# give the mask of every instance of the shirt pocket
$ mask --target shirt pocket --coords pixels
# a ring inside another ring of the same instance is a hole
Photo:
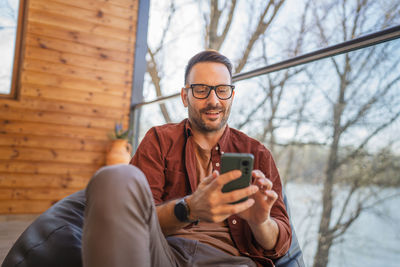
[[[166,169],[165,172],[165,178],[164,193],[162,198],[165,202],[166,201],[186,196],[188,191],[187,188],[187,180],[186,173],[179,171]]]

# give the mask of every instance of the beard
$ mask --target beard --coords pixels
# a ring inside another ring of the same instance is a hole
[[[197,110],[193,107],[188,98],[188,112],[189,120],[192,124],[195,127],[200,131],[209,133],[217,131],[223,128],[226,124],[229,117],[232,103],[226,108],[224,108],[220,105],[209,105],[203,109]],[[202,114],[204,114],[209,111],[219,111],[221,115],[222,113],[222,119],[218,118],[215,120],[219,120],[221,121],[217,124],[210,123],[206,121],[202,118]]]

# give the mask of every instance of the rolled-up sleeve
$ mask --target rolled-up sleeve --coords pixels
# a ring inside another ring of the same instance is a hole
[[[130,164],[134,165],[140,169],[145,175],[147,179],[153,195],[154,199],[156,205],[163,202],[162,198],[164,191],[165,179],[163,162],[159,137],[157,134],[156,130],[153,126],[146,134],[139,146],[134,156],[131,160]]]
[[[278,237],[277,242],[273,250],[264,250],[263,253],[266,256],[270,258],[278,258],[286,254],[290,247],[291,241],[291,236],[292,236],[289,218],[285,205],[283,201],[282,189],[282,185],[280,177],[277,168],[270,152],[266,149],[262,153],[264,159],[260,163],[260,167],[266,177],[270,179],[273,184],[273,190],[278,194],[278,198],[272,207],[270,216],[275,220],[277,224],[279,229],[279,233]]]
[[[236,215],[231,216],[228,220],[228,224],[231,230],[232,238],[242,254],[251,258],[259,265],[266,266],[273,266],[272,259],[280,258],[288,252],[291,244],[292,235],[289,218],[283,200],[282,189],[282,185],[279,174],[271,154],[267,149],[263,147],[255,155],[255,168],[259,168],[273,184],[272,189],[278,194],[278,198],[272,207],[270,215],[272,219],[276,221],[279,231],[279,232],[275,246],[272,250],[266,250],[258,243],[247,222]]]

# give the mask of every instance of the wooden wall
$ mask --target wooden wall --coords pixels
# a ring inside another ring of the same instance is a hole
[[[21,213],[38,213],[46,210],[49,206],[65,196],[84,188],[93,173],[104,164],[106,151],[109,140],[108,134],[112,131],[115,122],[123,121],[126,126],[128,121],[131,92],[138,0],[28,0],[27,5],[27,17],[23,40],[23,54],[18,82],[19,97],[15,100],[0,99],[0,214]]]

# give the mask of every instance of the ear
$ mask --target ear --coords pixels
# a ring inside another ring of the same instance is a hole
[[[188,106],[187,100],[188,94],[188,90],[184,88],[182,88],[181,91],[181,99],[183,104],[185,108]]]
[[[234,91],[233,89],[231,99],[232,101],[232,103],[235,95],[235,89]]]

